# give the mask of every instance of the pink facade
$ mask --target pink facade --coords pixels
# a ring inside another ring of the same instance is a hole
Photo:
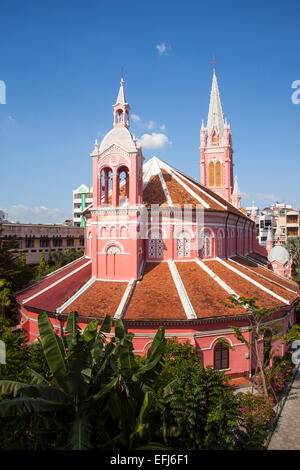
[[[241,327],[247,340],[251,340],[248,329],[249,321],[246,310],[241,307],[233,311],[224,305],[230,295],[249,297],[258,295],[258,302],[275,312],[270,321],[270,327],[280,320],[283,334],[293,322],[294,305],[299,295],[297,285],[267,269],[266,249],[257,244],[255,223],[241,208],[237,182],[233,183],[232,141],[230,127],[224,119],[216,79],[214,72],[210,107],[207,127],[201,129],[201,183],[155,157],[145,163],[141,147],[129,132],[130,120],[130,107],[125,98],[124,85],[122,79],[113,115],[113,127],[99,145],[96,140],[91,156],[93,163],[93,204],[85,210],[86,224],[86,250],[85,257],[65,267],[17,294],[22,327],[28,332],[30,342],[38,337],[37,319],[40,312],[47,311],[58,334],[63,333],[69,312],[78,310],[81,328],[94,318],[103,319],[107,313],[115,320],[122,319],[127,329],[134,333],[134,345],[136,353],[145,354],[150,346],[158,327],[163,324],[167,337],[190,342],[197,350],[205,366],[212,365],[232,375],[251,374],[255,366],[254,354],[235,338],[232,325]],[[224,338],[235,349],[222,351],[217,338]],[[279,348],[279,355],[285,351]]]

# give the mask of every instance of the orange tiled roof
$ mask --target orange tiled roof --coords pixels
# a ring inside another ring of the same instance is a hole
[[[151,204],[166,205],[172,206],[176,204],[182,206],[185,204],[190,204],[194,207],[198,206],[206,209],[222,211],[229,211],[240,216],[247,217],[245,213],[236,208],[227,201],[200,183],[185,175],[181,172],[170,166],[156,157],[152,157],[144,166],[143,178],[144,182],[143,199],[144,203],[148,208]]]
[[[217,261],[214,260],[206,262],[207,266],[235,291],[237,295],[244,297],[258,297],[257,305],[271,309],[278,307],[282,307],[286,305],[285,303],[277,299],[271,295],[262,290],[257,286],[248,281],[219,262]]]
[[[228,302],[229,294],[223,289],[195,262],[178,262],[176,265],[188,295],[198,318],[238,314],[245,314],[245,309],[238,307],[234,310],[227,307],[220,303],[221,301]]]
[[[187,319],[167,263],[147,263],[145,269],[142,281],[137,284],[125,316],[126,320],[138,319],[141,320],[185,320]]]
[[[77,310],[80,316],[104,318],[107,314],[113,317],[120,303],[127,285],[127,282],[101,281],[95,281],[88,289],[65,309],[62,313],[66,314]]]
[[[76,309],[81,317],[95,317],[102,318],[107,314],[114,316],[118,312],[125,321],[135,321],[160,322],[196,320],[227,316],[245,315],[247,311],[241,307],[231,309],[223,305],[221,301],[227,302],[231,290],[244,297],[258,297],[258,305],[273,309],[285,307],[297,300],[300,294],[294,282],[279,277],[265,268],[246,258],[237,256],[226,260],[208,260],[204,262],[190,261],[151,263],[146,263],[142,279],[127,290],[128,282],[95,281],[84,289],[85,283],[91,279],[91,260],[85,258],[46,278],[18,294],[17,300],[29,309],[52,312],[59,311],[65,315]],[[63,307],[67,301],[73,301],[67,307]],[[76,294],[81,287],[83,289],[80,295]],[[244,279],[244,274],[250,279]],[[121,303],[123,310],[119,309]]]

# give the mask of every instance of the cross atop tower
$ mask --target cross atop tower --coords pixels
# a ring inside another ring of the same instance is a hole
[[[215,74],[215,66],[217,63],[217,62],[214,58],[211,63],[213,66],[213,70]]]
[[[113,105],[114,109],[114,127],[125,127],[129,128],[129,115],[130,107],[126,100],[124,88],[124,83],[123,74],[120,83],[120,87],[116,103],[117,104]]]

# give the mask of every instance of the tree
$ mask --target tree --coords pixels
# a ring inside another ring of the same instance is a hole
[[[237,306],[241,306],[245,308],[248,314],[250,324],[249,331],[252,335],[254,349],[253,353],[256,360],[258,370],[260,375],[262,386],[262,390],[266,400],[268,400],[268,388],[266,372],[266,368],[269,364],[269,360],[273,353],[272,350],[272,344],[274,340],[279,337],[279,333],[282,327],[282,324],[276,324],[272,329],[265,325],[266,320],[271,318],[272,311],[264,307],[259,307],[255,302],[259,299],[256,297],[250,298],[242,297],[233,296],[229,296],[229,302],[220,302],[230,308],[234,308]],[[249,350],[252,350],[252,345],[243,335],[241,328],[235,326],[231,326],[237,339],[246,345]],[[259,341],[264,340],[264,353],[267,353],[262,360],[259,348]],[[275,392],[271,389],[271,390],[274,395],[276,401],[277,399]]]
[[[0,225],[0,279],[2,279],[9,283],[11,290],[14,292],[21,289],[27,284],[34,279],[34,267],[24,264],[23,259],[16,254],[16,248],[18,248],[18,243],[15,239],[4,240],[1,236],[2,230]]]
[[[12,301],[11,298],[10,283],[7,283],[4,279],[0,279],[0,315],[5,318],[5,313],[6,309],[10,306]]]
[[[184,357],[181,366],[179,358],[174,360],[172,366],[168,367],[168,372],[172,378],[171,382],[166,386],[163,380],[163,386],[160,390],[155,405],[159,418],[155,421],[160,424],[160,433],[164,443],[169,449],[186,449],[193,450],[216,449],[233,449],[239,437],[241,422],[241,404],[240,397],[234,394],[234,388],[229,385],[224,373],[218,370],[214,370],[210,367],[204,368],[199,360],[188,353],[188,347],[179,345],[183,349]]]
[[[38,439],[44,432],[44,439],[36,442],[36,448],[44,448],[48,446],[55,448],[85,449],[90,448],[132,449],[141,444],[149,443],[149,432],[145,421],[152,398],[153,391],[161,368],[161,360],[165,341],[163,328],[158,330],[145,360],[142,364],[137,364],[133,353],[132,334],[125,331],[122,321],[118,320],[115,324],[115,335],[108,341],[105,334],[111,331],[111,317],[106,316],[98,332],[99,319],[95,319],[87,326],[82,334],[78,326],[78,313],[72,312],[69,316],[66,328],[66,334],[62,339],[56,335],[46,313],[40,315],[38,321],[41,345],[51,373],[51,380],[31,369],[32,379],[30,384],[7,380],[0,381],[0,391],[9,397],[0,401],[0,414],[2,419],[13,418],[25,421],[30,414],[34,419],[34,423],[30,423],[27,438]],[[52,429],[47,431],[45,417],[55,417]],[[43,433],[37,433],[40,424]]]
[[[299,236],[297,237],[290,237],[285,244],[285,246],[288,251],[292,257],[293,259],[293,273],[298,277],[300,274],[300,238]]]

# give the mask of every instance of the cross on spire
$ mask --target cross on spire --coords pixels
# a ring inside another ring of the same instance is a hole
[[[215,73],[215,66],[217,63],[217,62],[214,58],[211,63],[213,65],[213,69]]]

